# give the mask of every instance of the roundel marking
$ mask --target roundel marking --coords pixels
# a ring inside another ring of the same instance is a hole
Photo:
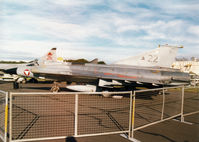
[[[24,70],[24,75],[27,76],[29,76],[30,75],[30,71],[27,69]]]

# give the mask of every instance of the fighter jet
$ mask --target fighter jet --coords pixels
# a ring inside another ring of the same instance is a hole
[[[119,61],[114,64],[106,65],[102,65],[94,63],[79,64],[75,64],[67,62],[57,62],[56,52],[56,48],[52,48],[48,53],[37,61],[26,65],[22,65],[14,69],[19,76],[38,78],[42,77],[43,78],[52,79],[56,81],[62,81],[80,83],[84,85],[68,86],[71,89],[78,91],[103,91],[104,88],[108,88],[115,89],[114,86],[119,85],[124,87],[125,89],[130,90],[134,89],[135,86],[145,86],[152,87],[174,85],[180,85],[189,83],[190,79],[189,74],[181,72],[180,70],[174,69],[169,68],[172,64],[175,59],[176,54],[179,47],[171,46],[167,45],[163,45],[154,50],[147,52],[143,54]]]

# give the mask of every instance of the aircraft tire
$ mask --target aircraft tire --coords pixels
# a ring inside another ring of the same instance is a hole
[[[19,89],[19,83],[15,81],[14,83],[13,81],[13,89]]]

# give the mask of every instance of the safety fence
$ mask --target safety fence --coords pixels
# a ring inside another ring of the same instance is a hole
[[[135,111],[133,115],[134,116],[132,128],[132,132],[131,137],[136,138],[136,136],[134,136],[134,132],[152,125],[160,123],[167,120],[174,119],[178,119],[182,122],[184,122],[185,116],[191,115],[194,114],[199,113],[199,88],[193,87],[187,87],[181,86],[179,87],[172,87],[156,89],[140,90],[134,91],[134,95],[136,99],[135,105],[133,109]]]
[[[183,96],[182,97],[183,91],[183,87],[170,87],[168,88],[155,89],[143,90],[139,90],[134,92],[136,98],[135,109],[135,124],[133,130],[135,131],[164,121],[167,120],[180,116],[183,114],[182,106]]]
[[[186,116],[192,115],[198,113],[199,113],[199,88],[197,87],[186,87],[184,90],[184,97],[183,112],[183,116],[182,120],[183,122],[185,118],[186,119],[185,115]]]
[[[0,90],[0,139],[5,142],[7,141],[7,132],[8,116],[8,93]]]
[[[140,90],[124,92],[77,92],[50,93],[20,92],[0,92],[0,138],[5,142],[7,137],[12,142],[32,141],[41,140],[61,139],[70,136],[79,137],[92,136],[114,134],[124,133],[127,138],[131,139],[136,138],[135,132],[146,127],[168,120],[175,118],[179,118],[182,122],[185,121],[186,117],[193,114],[199,113],[199,88],[193,88],[181,86],[179,87],[173,87],[154,89]],[[6,132],[9,127],[9,133]],[[7,114],[9,108],[9,116]]]
[[[10,142],[29,141],[42,140],[57,139],[64,138],[68,136],[82,137],[87,136],[102,135],[122,133],[129,133],[131,112],[132,92],[116,92],[92,93],[27,93],[22,93],[10,93],[10,130],[9,134]]]

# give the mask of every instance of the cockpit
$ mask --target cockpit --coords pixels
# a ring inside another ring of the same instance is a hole
[[[35,60],[30,62],[25,66],[34,66],[39,65],[38,60],[38,59]]]

